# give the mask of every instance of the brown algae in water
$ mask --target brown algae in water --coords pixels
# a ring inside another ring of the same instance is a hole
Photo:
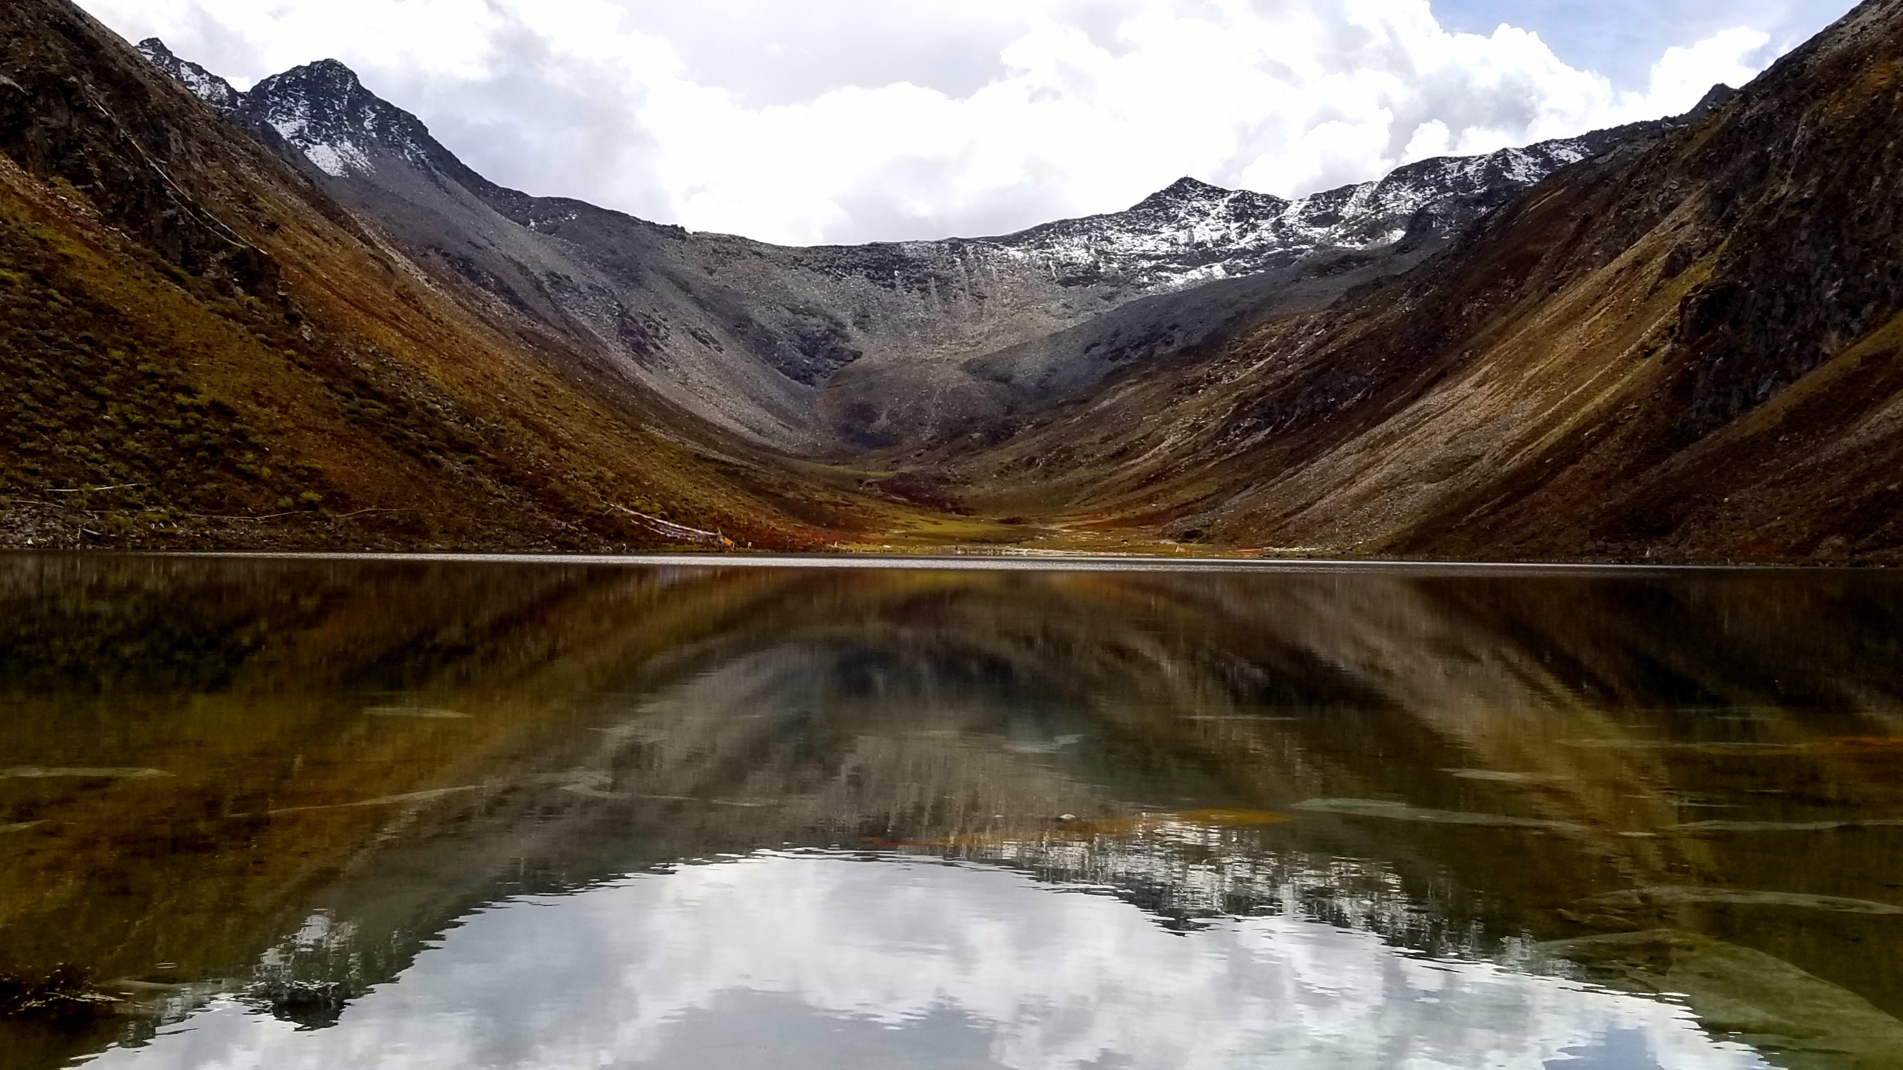
[[[1903,828],[1903,818],[1876,818],[1871,819],[1822,820],[1807,822],[1716,820],[1686,823],[1667,826],[1660,831],[1689,835],[1769,834],[1843,831],[1885,828]]]
[[[442,709],[402,707],[372,707],[363,711],[366,716],[384,718],[403,718],[429,720],[471,720],[473,715]]]
[[[0,779],[115,779],[132,780],[170,778],[175,775],[159,769],[139,768],[48,767],[23,766],[0,770]]]
[[[1296,804],[1291,808],[1302,812],[1395,821],[1475,827],[1533,829],[1549,831],[1581,832],[1583,827],[1569,822],[1491,814],[1425,809],[1390,801],[1354,799],[1315,799]]]
[[[434,789],[410,793],[341,803],[308,805],[274,809],[258,814],[235,814],[230,816],[234,818],[265,816],[277,816],[344,809],[370,808],[426,802],[479,789],[476,785]]]
[[[1548,784],[1561,782],[1563,778],[1550,774],[1490,770],[1486,769],[1448,769],[1443,772],[1460,779],[1484,782],[1512,784]]]
[[[1691,905],[1710,905],[1784,908],[1875,916],[1903,916],[1903,906],[1868,900],[1802,893],[1689,886],[1654,886],[1609,893],[1580,900],[1578,905],[1599,912],[1623,912]]]

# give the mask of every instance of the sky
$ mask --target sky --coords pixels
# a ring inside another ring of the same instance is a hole
[[[1716,82],[1739,85],[1848,10],[1848,0],[323,0],[79,0],[129,41],[155,36],[243,88],[270,74],[325,57],[343,60],[379,95],[420,116],[443,143],[491,180],[539,195],[575,197],[658,221],[794,244],[998,234],[1054,219],[1122,209],[1183,176],[1289,197],[1376,178],[1402,164],[1438,155],[1471,154],[1686,111]]]

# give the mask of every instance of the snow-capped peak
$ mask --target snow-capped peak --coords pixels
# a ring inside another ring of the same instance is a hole
[[[1190,177],[1186,176],[1146,198],[1133,207],[1130,211],[1163,210],[1173,207],[1223,199],[1233,195],[1233,191]]]
[[[1488,212],[1559,169],[1672,121],[1668,120],[1472,157],[1433,159],[1405,166],[1383,178],[1291,200],[1184,177],[1122,212],[1059,221],[1002,237],[901,243],[893,248],[916,263],[1016,261],[1065,286],[1108,285],[1127,294],[1167,290],[1276,269],[1321,252],[1367,253],[1398,246],[1411,238],[1429,242],[1448,239]],[[398,160],[457,182],[489,185],[433,140],[421,120],[369,92],[350,69],[336,60],[319,61],[266,79],[244,95],[196,65],[180,61],[155,39],[140,46],[150,60],[207,99],[234,100],[239,119],[255,127],[268,126],[324,173],[338,179],[378,174],[380,164]]]
[[[421,151],[419,135],[428,136],[418,120],[386,103],[364,88],[354,72],[340,62],[326,59],[267,78],[246,95],[246,110],[252,117],[270,126],[321,170],[334,177],[374,172],[376,156],[390,154],[415,159]]]
[[[245,125],[268,126],[320,170],[335,178],[373,173],[380,157],[396,156],[420,163],[429,154],[430,136],[420,120],[370,93],[348,66],[334,59],[322,60],[267,78],[245,94],[197,64],[179,58],[157,37],[142,42],[137,48],[149,61],[201,98]]]
[[[1488,156],[1429,160],[1401,168],[1380,180],[1352,185],[1292,200],[1245,190],[1231,190],[1185,176],[1123,212],[1055,222],[1012,235],[964,243],[974,254],[1047,262],[1053,278],[1076,283],[1115,282],[1145,290],[1168,290],[1212,280],[1258,273],[1322,251],[1369,252],[1396,245],[1412,234],[1428,240],[1446,239],[1519,191],[1596,151],[1582,141],[1562,141],[1500,151]]]
[[[181,84],[199,98],[225,114],[234,113],[242,104],[242,95],[225,80],[195,63],[181,59],[171,52],[161,39],[154,37],[140,42],[136,47],[149,62]]]

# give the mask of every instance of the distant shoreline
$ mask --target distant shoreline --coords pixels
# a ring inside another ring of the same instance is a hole
[[[945,555],[702,553],[614,554],[539,554],[451,552],[126,551],[6,549],[0,558],[28,556],[279,562],[358,562],[362,563],[552,565],[641,568],[768,569],[1013,572],[1396,573],[1461,576],[1512,575],[1743,573],[1843,571],[1890,571],[1881,565],[1803,564],[1643,564],[1600,562],[1469,562],[1440,560],[1118,556],[1098,554],[949,554]]]

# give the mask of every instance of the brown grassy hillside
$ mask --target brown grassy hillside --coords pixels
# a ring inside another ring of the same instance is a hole
[[[1324,312],[1280,318],[1215,348],[1188,352],[1033,424],[1000,449],[960,459],[973,500],[1003,512],[1053,512],[1077,526],[1134,523],[1177,536],[1298,551],[1465,557],[1716,560],[1903,560],[1903,174],[1903,2],[1872,0],[1692,127],[1627,147],[1558,174],[1451,250],[1399,281],[1361,290]]]
[[[830,538],[884,509],[826,489],[703,427],[478,296],[425,275],[391,244],[146,63],[129,46],[63,0],[27,0],[0,8],[0,419],[0,537],[14,545],[581,548],[643,547],[666,542],[637,512],[761,545],[800,547]]]

